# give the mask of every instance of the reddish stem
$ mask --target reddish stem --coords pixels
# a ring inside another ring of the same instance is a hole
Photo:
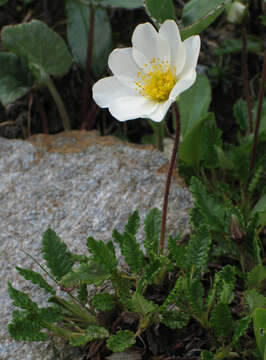
[[[162,219],[161,232],[159,249],[159,253],[162,253],[164,249],[165,239],[165,234],[166,222],[168,203],[169,193],[171,182],[172,176],[176,161],[176,157],[178,149],[180,136],[180,127],[179,114],[178,107],[176,102],[174,102],[173,107],[175,113],[176,123],[176,131],[175,136],[174,145],[170,162],[167,177],[164,196],[163,204]]]
[[[253,131],[253,123],[252,110],[252,106],[249,91],[248,71],[247,60],[247,44],[246,29],[244,26],[242,29],[242,38],[243,42],[242,53],[242,72],[244,87],[244,91],[247,105],[248,109],[249,124],[250,132],[251,134]]]
[[[92,57],[93,44],[94,30],[95,10],[94,6],[90,6],[90,25],[88,35],[87,53],[86,64],[85,75],[83,89],[83,101],[82,110],[83,122],[85,122],[86,124],[88,108],[89,96],[90,71],[91,67]]]
[[[264,55],[264,60],[262,74],[262,78],[259,93],[259,97],[257,113],[256,120],[254,136],[253,143],[251,159],[250,168],[250,174],[254,168],[256,156],[256,151],[258,139],[259,130],[261,117],[262,103],[263,103],[265,87],[266,79],[266,50],[265,48]]]
[[[92,105],[87,115],[86,121],[83,122],[81,128],[81,130],[91,130],[92,127],[94,123],[95,118],[99,110],[99,109],[95,102],[93,101]]]

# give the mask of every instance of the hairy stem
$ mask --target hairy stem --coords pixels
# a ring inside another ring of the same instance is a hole
[[[62,99],[57,90],[51,78],[49,76],[46,84],[56,104],[62,120],[64,129],[66,131],[70,131],[71,129],[69,118],[64,105]]]
[[[259,98],[257,112],[255,128],[253,143],[251,158],[250,169],[250,173],[251,173],[254,167],[256,158],[256,151],[258,139],[259,130],[261,117],[262,104],[263,102],[265,88],[266,76],[266,50],[265,48],[264,55],[264,60],[262,73],[261,84],[259,92]]]
[[[173,150],[168,171],[165,189],[163,204],[162,219],[161,234],[160,238],[159,253],[162,253],[164,249],[165,239],[165,232],[166,222],[168,203],[169,192],[171,183],[172,176],[175,165],[177,152],[178,150],[180,135],[180,124],[178,107],[176,102],[174,102],[173,107],[175,113],[176,123],[176,131]]]
[[[88,100],[89,102],[89,86],[90,72],[92,59],[93,41],[94,31],[95,13],[95,9],[93,5],[91,5],[90,10],[90,23],[88,35],[87,53],[86,64],[85,75],[83,87],[83,102],[82,109],[83,125],[82,126],[84,129],[85,125],[89,128],[91,128],[91,124],[87,124]]]

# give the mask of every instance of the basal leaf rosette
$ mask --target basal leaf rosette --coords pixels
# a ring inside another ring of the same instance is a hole
[[[98,105],[103,108],[108,108],[111,114],[120,121],[124,121],[139,118],[149,118],[156,122],[162,121],[171,104],[176,100],[180,93],[186,90],[195,82],[196,76],[196,66],[200,49],[200,40],[199,36],[192,36],[182,42],[177,24],[172,20],[166,20],[157,32],[155,28],[149,23],[140,24],[135,29],[132,38],[132,47],[113,50],[109,56],[108,65],[114,76],[107,77],[100,80],[93,86],[93,98]]]

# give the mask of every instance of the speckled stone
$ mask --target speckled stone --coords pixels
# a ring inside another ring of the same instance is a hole
[[[16,265],[37,270],[36,264],[20,250],[26,251],[41,261],[40,246],[42,233],[50,226],[66,242],[72,252],[87,253],[86,240],[89,235],[105,241],[110,240],[113,227],[123,230],[129,215],[138,208],[142,222],[146,213],[153,207],[161,208],[168,161],[166,156],[148,146],[135,146],[121,142],[111,137],[99,137],[96,132],[87,132],[73,131],[52,136],[42,135],[32,136],[28,141],[0,139],[0,217],[0,283],[0,360],[53,360],[53,348],[50,342],[40,343],[17,342],[10,339],[7,329],[14,308],[7,292],[7,284],[9,280],[14,287],[26,292],[42,306],[48,297],[20,277],[15,269]],[[192,204],[192,197],[175,173],[170,193],[167,225],[169,234],[174,235],[188,227],[189,218],[187,212]],[[62,359],[81,359],[79,349],[72,349],[61,341],[56,344],[62,354]],[[140,232],[138,239],[140,243],[144,232]]]

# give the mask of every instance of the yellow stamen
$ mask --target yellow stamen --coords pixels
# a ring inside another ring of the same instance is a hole
[[[162,102],[168,99],[170,93],[177,81],[176,70],[174,66],[170,67],[168,61],[160,61],[159,57],[157,59],[153,58],[149,63],[144,65],[146,69],[148,68],[148,72],[144,72],[142,68],[137,74],[139,80],[135,82],[136,86],[136,89],[140,94],[153,100],[157,102]]]

